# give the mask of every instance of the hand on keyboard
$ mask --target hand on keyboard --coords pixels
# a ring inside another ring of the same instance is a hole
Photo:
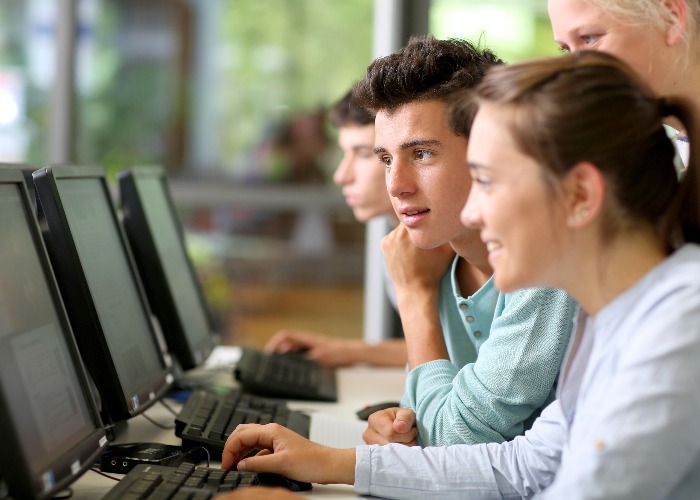
[[[222,458],[222,468],[228,469],[236,465],[239,471],[254,472],[273,472],[300,481],[323,483],[354,484],[355,449],[340,450],[329,448],[312,442],[277,424],[260,425],[252,424],[244,424],[238,426],[228,439],[224,448]],[[256,456],[246,457],[253,450],[264,450]]]

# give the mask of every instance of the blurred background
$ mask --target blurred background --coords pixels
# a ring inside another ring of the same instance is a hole
[[[197,266],[207,297],[227,342],[260,347],[279,328],[309,329],[346,337],[378,338],[393,320],[379,318],[385,311],[375,263],[382,229],[356,223],[331,177],[339,158],[335,130],[329,125],[325,110],[357,80],[374,57],[397,50],[412,34],[431,33],[439,38],[466,38],[490,48],[507,62],[557,53],[546,14],[545,0],[0,0],[0,162],[24,162],[38,167],[59,163],[103,165],[112,179],[119,170],[157,164],[168,169],[171,189],[185,226],[188,248]]]

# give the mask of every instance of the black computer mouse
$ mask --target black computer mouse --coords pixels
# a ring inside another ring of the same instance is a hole
[[[282,475],[274,473],[257,472],[257,475],[261,485],[268,486],[274,486],[283,487],[293,492],[307,491],[312,489],[311,483],[293,480]]]
[[[363,420],[367,420],[372,413],[389,408],[400,407],[400,402],[391,401],[393,402],[383,402],[367,406],[356,412],[359,419]]]

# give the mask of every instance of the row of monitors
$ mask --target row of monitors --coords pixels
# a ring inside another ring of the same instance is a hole
[[[0,422],[5,442],[0,450],[0,480],[14,498],[47,498],[68,485],[89,468],[108,442],[109,428],[145,410],[169,390],[179,365],[184,370],[199,365],[218,341],[197,278],[185,250],[183,235],[162,168],[138,168],[118,175],[122,220],[118,216],[104,172],[100,167],[49,167],[36,170],[6,164],[0,167],[0,398]]]

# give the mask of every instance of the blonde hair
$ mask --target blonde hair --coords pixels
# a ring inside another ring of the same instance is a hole
[[[662,0],[587,0],[611,16],[641,24],[655,26],[665,30],[667,20],[672,16],[669,10]],[[695,45],[700,48],[700,0],[682,0],[686,4],[688,16],[687,28],[682,35],[686,49],[691,49]]]

